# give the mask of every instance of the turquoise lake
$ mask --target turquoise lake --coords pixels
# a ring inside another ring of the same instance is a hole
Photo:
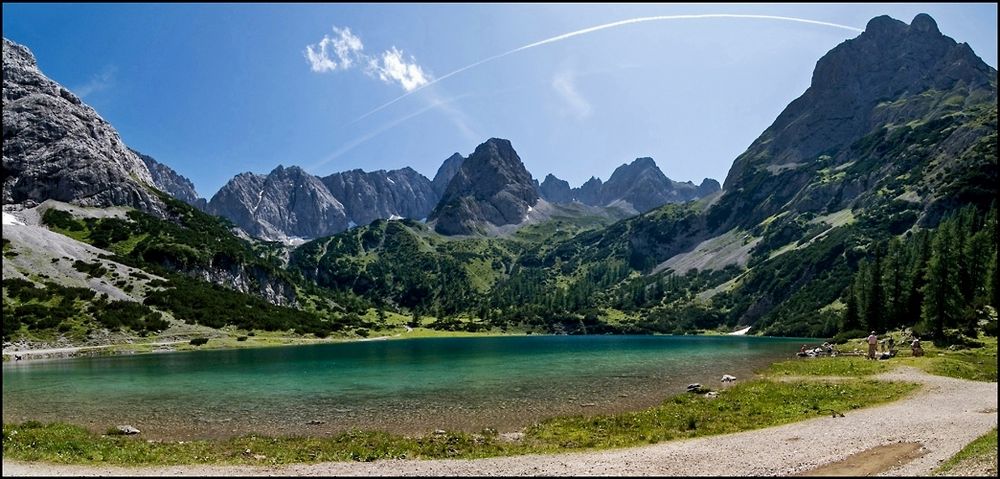
[[[11,362],[3,364],[3,422],[60,421],[83,425],[100,432],[118,424],[130,424],[142,430],[144,437],[172,439],[222,437],[253,432],[276,435],[327,435],[353,428],[379,429],[408,434],[426,433],[438,428],[477,431],[490,427],[509,432],[548,417],[571,414],[594,414],[646,408],[683,391],[691,381],[719,389],[722,374],[732,374],[743,380],[771,362],[794,357],[803,339],[732,336],[526,336],[424,339],[333,343],[319,345]]]

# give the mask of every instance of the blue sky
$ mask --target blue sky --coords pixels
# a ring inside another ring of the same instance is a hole
[[[117,128],[128,145],[160,160],[193,180],[200,195],[210,197],[231,177],[246,170],[264,174],[278,165],[298,165],[319,176],[354,168],[369,170],[411,167],[431,178],[443,160],[455,152],[467,154],[488,137],[508,138],[536,179],[551,172],[577,186],[593,175],[607,179],[615,166],[648,155],[674,180],[724,179],[734,159],[772,122],[781,110],[808,87],[815,62],[832,47],[858,34],[848,29],[799,22],[742,18],[709,18],[645,22],[604,29],[519,51],[446,77],[451,72],[532,43],[585,28],[632,18],[663,15],[730,14],[787,16],[862,28],[871,17],[886,14],[908,23],[918,12],[930,13],[943,33],[969,45],[991,66],[997,66],[997,4],[605,5],[452,4],[263,4],[155,5],[3,4],[3,36],[30,47],[45,74],[76,92]]]

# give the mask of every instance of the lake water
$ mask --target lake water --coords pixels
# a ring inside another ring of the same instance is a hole
[[[31,420],[71,422],[102,432],[115,425],[130,424],[143,431],[143,437],[171,439],[222,437],[252,432],[276,435],[326,435],[353,428],[379,429],[408,434],[426,433],[438,428],[477,431],[487,427],[509,432],[547,417],[571,414],[594,414],[646,408],[683,391],[691,381],[718,389],[723,373],[749,379],[753,371],[775,361],[794,357],[803,339],[732,336],[530,336],[426,339],[334,343],[320,345],[13,362],[3,364],[3,422]]]

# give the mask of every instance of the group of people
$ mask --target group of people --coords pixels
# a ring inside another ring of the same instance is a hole
[[[821,347],[813,348],[809,348],[804,343],[797,354],[799,357],[814,357],[822,355],[836,356],[838,352],[833,344],[825,341]]]
[[[895,338],[889,335],[884,339],[880,340],[874,330],[866,339],[868,346],[868,352],[866,357],[873,360],[880,359],[887,359],[895,357],[897,353]],[[839,354],[834,344],[825,341],[821,347],[811,348],[804,343],[797,354],[800,357],[814,357],[824,355],[835,356]],[[914,357],[919,357],[925,355],[918,336],[914,335],[910,343],[911,350]],[[855,353],[859,352],[855,349]]]
[[[875,331],[871,331],[867,339],[868,349],[867,359],[885,359],[895,357],[897,352],[895,348],[895,340],[891,335],[887,338],[880,341]],[[924,353],[921,346],[919,337],[914,335],[910,345],[913,356],[916,357],[923,356]],[[882,352],[877,352],[877,348],[880,343],[882,346]]]

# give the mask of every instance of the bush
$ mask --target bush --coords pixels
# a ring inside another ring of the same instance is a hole
[[[209,338],[200,337],[198,338],[194,338],[189,341],[189,345],[190,344],[194,346],[200,346],[206,344],[209,340]]]
[[[998,321],[990,321],[985,324],[983,328],[983,334],[987,336],[993,337],[997,337],[998,333]]]
[[[239,336],[238,338],[237,336],[237,341],[241,342],[246,341],[247,341],[248,337],[249,336]]]

